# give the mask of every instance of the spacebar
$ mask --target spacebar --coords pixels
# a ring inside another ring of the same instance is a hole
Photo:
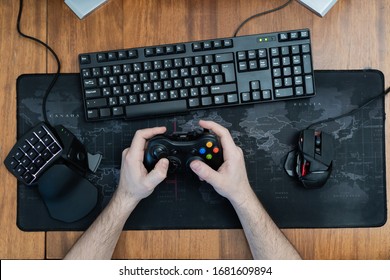
[[[160,115],[164,115],[187,112],[186,100],[181,99],[181,100],[168,101],[156,103],[139,104],[133,105],[129,105],[125,107],[126,117],[129,118],[137,118],[154,116],[158,117]]]

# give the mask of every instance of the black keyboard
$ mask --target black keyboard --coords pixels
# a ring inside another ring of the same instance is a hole
[[[104,120],[117,118],[134,119],[184,113],[193,110],[267,102],[310,97],[315,95],[310,34],[309,29],[226,38],[156,46],[99,52],[79,54],[82,93],[87,121]]]

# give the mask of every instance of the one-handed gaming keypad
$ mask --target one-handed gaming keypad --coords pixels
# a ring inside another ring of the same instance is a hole
[[[46,123],[41,122],[33,128],[20,139],[17,142],[11,150],[5,160],[4,163],[7,168],[18,180],[27,185],[33,185],[48,167],[61,156],[63,149],[59,141]]]

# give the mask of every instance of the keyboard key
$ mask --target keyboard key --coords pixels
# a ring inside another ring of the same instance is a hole
[[[97,54],[97,61],[99,62],[103,62],[107,61],[107,54],[105,53],[101,53]]]
[[[215,55],[215,61],[218,63],[224,62],[228,62],[233,61],[234,58],[233,53],[226,53],[222,54],[219,54]]]
[[[312,72],[311,61],[311,56],[309,55],[303,55],[303,65],[304,73],[307,74]]]
[[[79,60],[81,65],[82,64],[89,64],[91,63],[90,56],[88,55],[80,55]]]
[[[160,103],[159,106],[155,106],[155,104],[151,103],[135,105],[129,105],[125,107],[125,114],[127,118],[137,118],[145,115],[146,114],[169,114],[182,113],[187,110],[187,105],[185,100],[177,100],[173,101],[168,101]]]
[[[138,56],[138,51],[136,50],[129,50],[127,54],[129,58],[137,58]]]
[[[218,94],[225,93],[236,92],[237,90],[237,88],[235,84],[233,83],[231,84],[227,84],[223,85],[213,86],[210,88],[211,94]]]
[[[186,49],[185,50],[185,45],[183,44],[179,44],[177,45],[176,46],[176,52],[179,53],[184,53]]]
[[[293,96],[293,93],[292,88],[284,88],[280,89],[276,89],[275,92],[275,98],[284,98]]]
[[[271,91],[269,90],[263,90],[262,93],[262,99],[265,100],[270,100],[272,98],[271,93]]]
[[[226,39],[224,40],[223,41],[223,46],[226,48],[233,47],[233,41],[230,39]]]
[[[279,39],[279,41],[287,41],[289,38],[288,33],[280,33],[278,37]]]
[[[233,94],[228,94],[227,97],[227,103],[232,104],[237,103],[238,101],[238,94],[236,93],[231,93]]]
[[[314,86],[313,77],[311,75],[307,75],[306,77],[305,75],[305,86],[306,94],[311,95],[315,94],[314,93]]]
[[[55,154],[61,150],[61,148],[58,144],[54,142],[54,143],[49,146],[49,151],[50,149],[51,153],[55,155]]]
[[[104,107],[108,105],[107,100],[106,98],[97,98],[99,99],[95,99],[87,100],[86,103],[87,108],[91,109],[95,108]]]
[[[222,64],[221,69],[222,67],[222,72],[224,73],[225,77],[225,82],[227,83],[234,82],[236,81],[236,77],[234,68],[234,64],[233,63],[229,63],[227,64]]]
[[[190,98],[188,104],[188,105],[190,108],[194,108],[199,106],[199,99],[197,98]]]
[[[43,159],[46,161],[47,161],[54,156],[53,155],[47,148],[42,154],[41,154]]]
[[[253,91],[252,94],[252,99],[253,101],[257,101],[261,99],[260,91]]]
[[[95,110],[87,110],[87,118],[90,119],[94,119],[98,118],[98,112],[95,108]]]
[[[124,113],[124,111],[122,107],[114,107],[113,110],[113,115],[116,116],[122,116]]]
[[[201,51],[202,49],[202,44],[200,42],[196,42],[192,44],[192,47],[193,51]]]
[[[218,96],[214,96],[214,103],[218,105],[221,105],[225,103],[225,96],[223,95],[216,95]]]
[[[110,117],[111,115],[111,110],[108,108],[103,108],[99,110],[100,116],[104,118],[105,117]]]
[[[212,99],[209,95],[208,97],[205,97],[201,98],[201,102],[202,106],[207,106],[212,105]]]
[[[241,98],[242,102],[247,102],[251,101],[250,94],[249,92],[245,92],[241,93]]]
[[[154,48],[146,48],[144,51],[144,53],[146,57],[153,56],[155,53]]]
[[[91,89],[85,90],[85,95],[87,99],[92,98],[100,97],[101,95],[101,90],[98,88],[94,88],[96,89]]]
[[[87,88],[95,88],[97,87],[97,83],[96,79],[85,79],[84,82],[84,87]]]

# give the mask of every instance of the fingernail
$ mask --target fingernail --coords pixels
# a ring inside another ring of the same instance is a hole
[[[194,171],[198,171],[200,169],[201,165],[199,161],[192,161],[190,165],[190,166]]]
[[[168,168],[169,164],[169,160],[166,158],[162,158],[164,159],[160,159],[162,160],[162,164],[164,168]]]

